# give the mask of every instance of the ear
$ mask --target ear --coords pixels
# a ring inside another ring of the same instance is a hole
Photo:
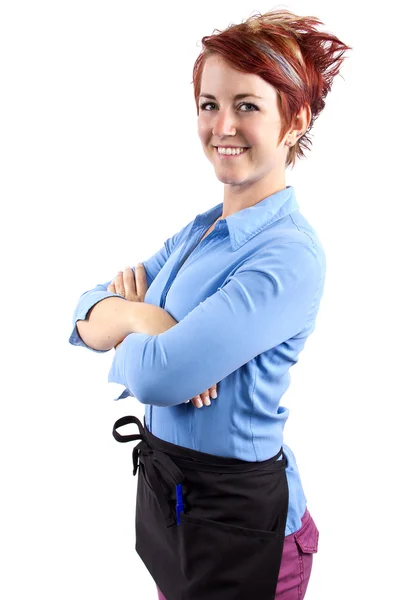
[[[308,127],[311,120],[311,110],[308,104],[305,104],[300,110],[295,118],[294,124],[293,124],[288,133],[286,142],[290,145],[294,145],[306,131]]]

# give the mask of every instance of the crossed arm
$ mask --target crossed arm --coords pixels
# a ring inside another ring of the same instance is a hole
[[[107,291],[121,295],[121,297],[115,297],[104,298],[90,309],[85,320],[78,321],[76,325],[79,335],[86,344],[96,350],[109,350],[118,346],[130,333],[141,333],[149,335],[156,335],[164,332],[178,323],[168,312],[158,306],[143,302],[148,288],[146,271],[140,262],[134,271],[129,266],[123,272],[119,271],[116,276],[107,287]]]
[[[164,332],[179,323],[169,313],[160,307],[142,302],[129,302],[123,298],[111,297],[102,300],[93,306],[89,312],[86,320],[79,320],[76,325],[79,334],[87,345],[97,350],[109,350],[120,343],[131,333],[142,333],[150,335],[156,335]]]
[[[93,306],[88,313],[86,321],[77,321],[77,329],[85,343],[97,349],[107,350],[114,346],[115,351],[129,333],[141,333],[149,335],[156,335],[166,331],[178,323],[167,311],[155,305],[144,303],[143,299],[148,285],[143,276],[141,285],[139,276],[134,287],[135,280],[129,273],[129,281],[119,276],[108,287],[108,291],[116,293],[116,285],[119,289],[118,294],[123,290],[124,295],[135,299],[135,295],[141,301],[127,302],[126,298],[113,297],[104,299]],[[210,406],[209,393],[215,399],[217,395],[217,387],[215,383],[210,389],[191,399],[194,406],[201,408],[203,404]],[[88,336],[97,336],[96,340]]]
[[[312,314],[321,296],[325,271],[325,262],[313,245],[283,240],[239,266],[216,292],[208,297],[191,311],[178,324],[164,309],[141,302],[132,302],[119,296],[98,299],[98,306],[94,305],[90,320],[97,317],[97,312],[113,303],[114,314],[127,311],[121,318],[105,318],[98,327],[101,346],[97,346],[85,338],[84,342],[93,348],[110,349],[124,340],[114,357],[107,381],[122,384],[143,403],[159,406],[172,406],[185,401],[216,381],[220,381],[260,354],[307,330]],[[199,370],[198,347],[208,347]],[[83,301],[79,315],[85,314]],[[96,296],[93,291],[89,300]],[[190,371],[190,378],[184,375]]]

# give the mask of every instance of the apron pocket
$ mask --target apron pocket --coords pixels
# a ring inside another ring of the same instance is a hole
[[[157,499],[157,496],[149,480],[145,465],[141,461],[139,468],[139,475],[137,480],[142,480],[148,490],[155,499]],[[167,499],[170,495],[170,490],[167,483],[162,479],[158,478],[160,485],[163,490]],[[170,506],[173,512],[175,512],[175,508],[173,500],[171,498],[170,502]],[[138,486],[140,482],[138,481]]]
[[[219,531],[234,535],[246,536],[251,538],[270,539],[278,539],[277,531],[271,531],[257,530],[229,524],[207,519],[192,516],[182,513],[181,518],[189,524],[197,526],[215,529],[219,530]]]
[[[185,592],[181,600],[218,600],[232,598],[236,600],[248,600],[248,598],[274,598],[284,539],[275,531],[256,530],[191,516],[181,512],[181,525],[176,528],[178,532],[178,544],[181,568],[186,582]]]
[[[144,464],[142,463],[140,463],[140,467],[139,468],[140,472],[139,477],[142,476],[144,482],[148,488],[150,492],[154,495],[155,495],[154,491],[148,478],[147,472]]]

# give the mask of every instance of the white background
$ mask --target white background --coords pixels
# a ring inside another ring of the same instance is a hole
[[[152,256],[165,240],[200,213],[223,200],[223,187],[200,148],[192,82],[192,66],[201,49],[201,38],[253,14],[281,6],[300,15],[316,15],[340,39],[352,47],[314,128],[312,150],[287,173],[286,185],[294,185],[300,209],[318,233],[327,254],[327,277],[316,328],[292,372],[292,384],[281,403],[291,410],[284,437],[296,456],[310,510],[321,533],[306,600],[394,597],[397,593],[398,515],[399,498],[394,488],[398,473],[398,418],[399,298],[397,292],[398,143],[397,34],[392,6],[384,2],[369,13],[367,4],[343,2],[295,2],[278,5],[254,1],[150,2],[82,0],[21,2],[8,0],[0,4],[1,272],[2,331],[1,422],[1,561],[0,596],[5,599],[77,600],[123,598],[157,599],[155,584],[134,550],[134,515],[136,480],[132,476],[132,444],[118,444],[110,434],[115,420],[126,413],[143,417],[145,407],[132,397],[117,403],[107,377],[114,351],[100,355],[68,344],[74,309],[81,293],[114,277],[117,271]]]

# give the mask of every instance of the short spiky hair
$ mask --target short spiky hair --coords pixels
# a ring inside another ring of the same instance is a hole
[[[296,156],[304,156],[303,147],[310,150],[311,140],[307,135],[325,105],[324,99],[331,88],[333,79],[338,73],[344,59],[343,54],[352,47],[346,45],[331,33],[316,30],[316,25],[324,25],[320,20],[312,16],[298,16],[287,10],[272,10],[263,14],[257,13],[240,24],[231,24],[224,30],[202,38],[203,48],[194,65],[193,74],[194,93],[198,115],[199,111],[198,103],[203,69],[208,56],[219,54],[233,68],[247,73],[256,74],[275,87],[277,91],[282,124],[279,143],[293,124],[296,116],[303,106],[309,104],[311,112],[311,120],[306,133],[289,149],[286,161],[286,167],[295,164]]]

